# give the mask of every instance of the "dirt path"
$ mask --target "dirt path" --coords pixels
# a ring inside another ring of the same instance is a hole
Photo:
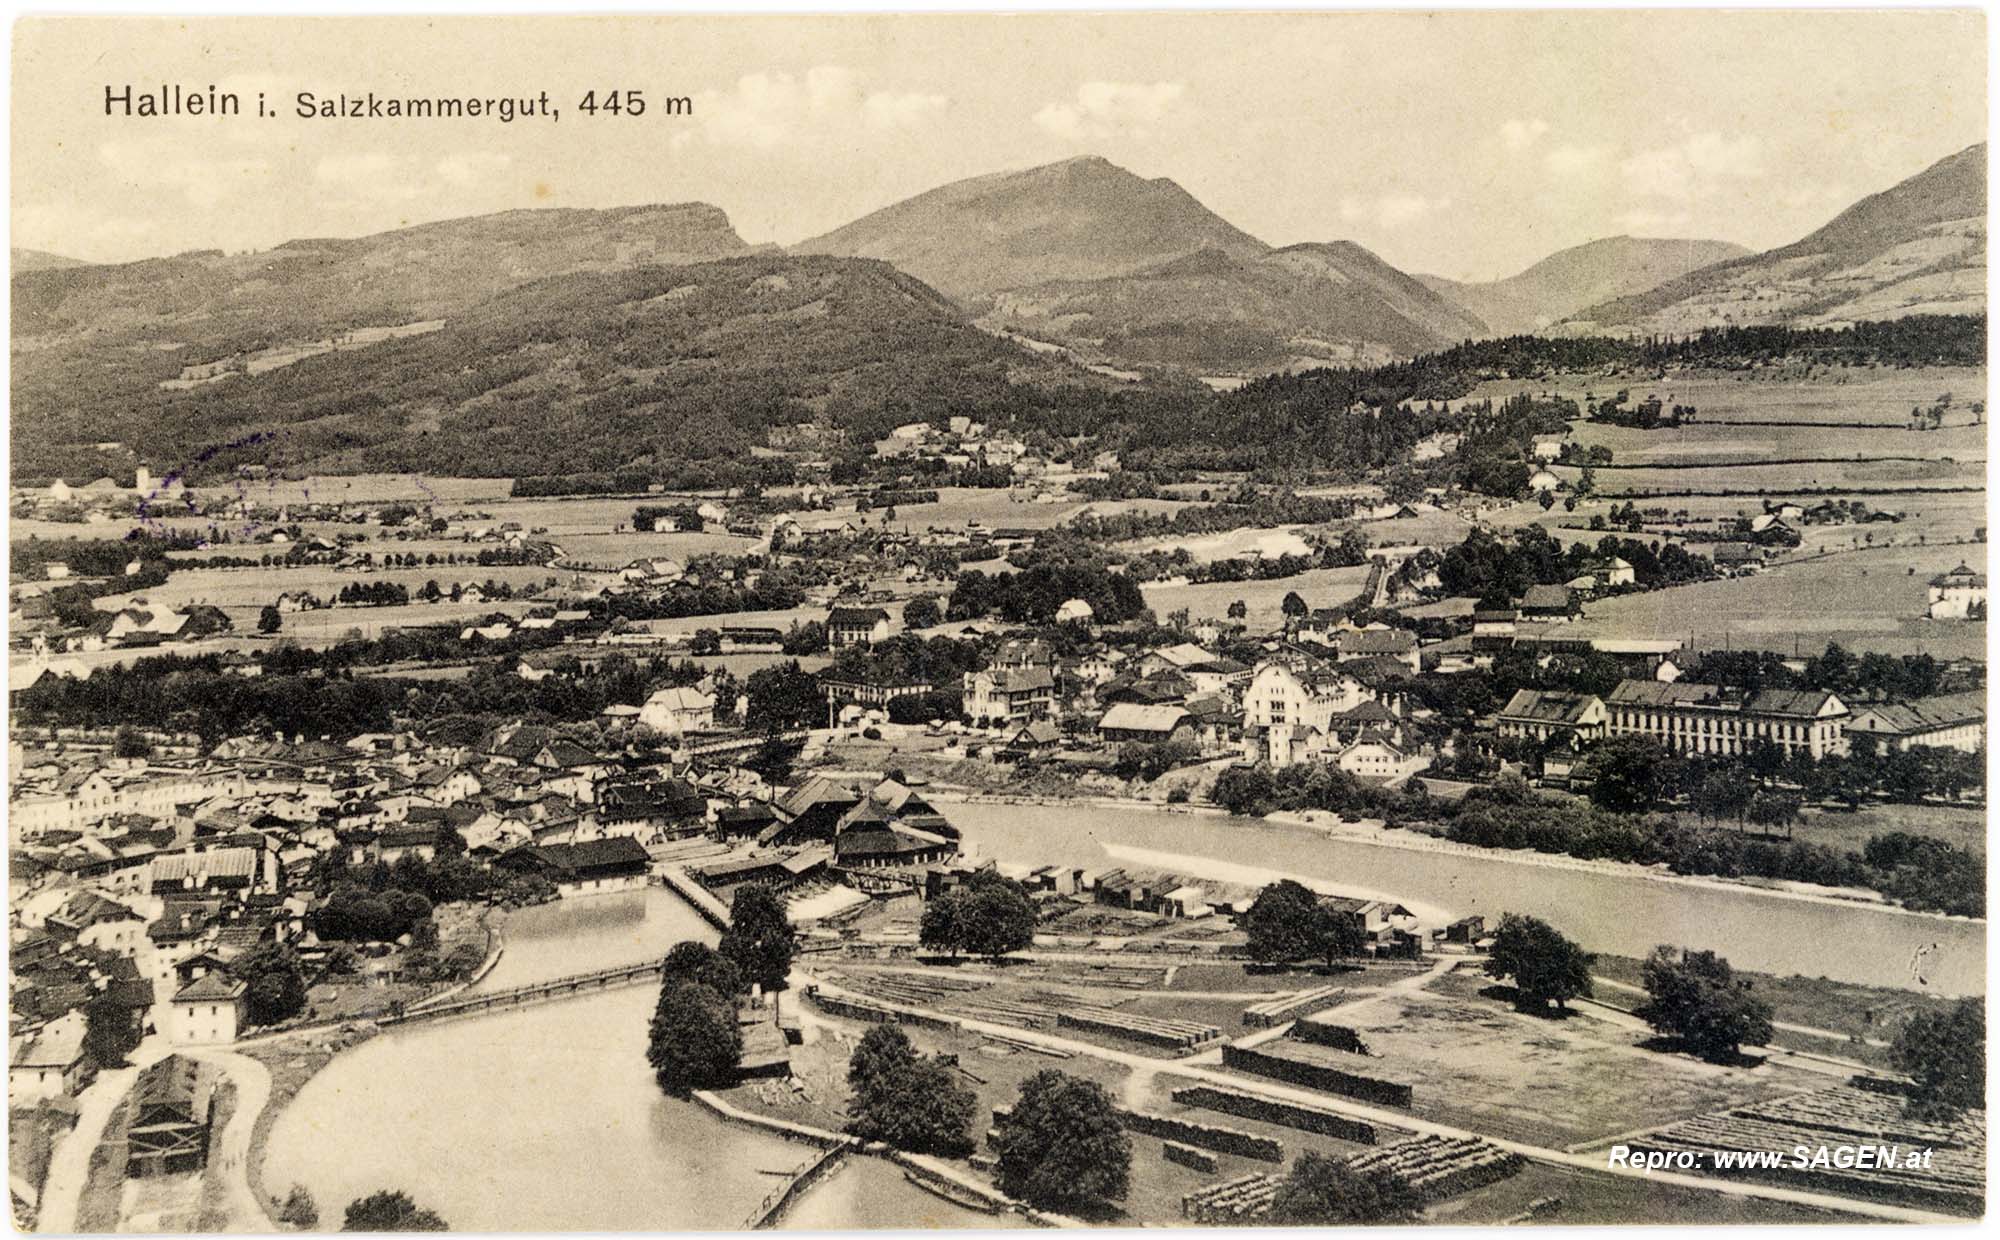
[[[272,1084],[269,1072],[261,1062],[239,1053],[219,1048],[195,1047],[184,1048],[181,1053],[212,1065],[231,1079],[237,1091],[235,1108],[225,1129],[211,1147],[210,1164],[224,1178],[229,1196],[229,1231],[269,1233],[275,1226],[266,1209],[251,1188],[249,1178],[249,1150],[256,1121],[269,1102]]]
[[[128,1066],[99,1073],[95,1081],[78,1095],[79,1121],[69,1133],[60,1138],[52,1154],[45,1178],[36,1230],[45,1233],[67,1233],[76,1231],[77,1213],[88,1176],[90,1161],[109,1123],[143,1069],[172,1051],[158,1036],[146,1039],[128,1058]]]

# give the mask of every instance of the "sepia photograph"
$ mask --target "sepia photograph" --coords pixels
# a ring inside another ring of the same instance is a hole
[[[19,16],[10,30],[7,859],[10,1221],[22,1233],[923,1231],[1055,1228],[1976,1225],[1986,1211],[1987,14],[1980,8],[1376,10],[535,16]]]

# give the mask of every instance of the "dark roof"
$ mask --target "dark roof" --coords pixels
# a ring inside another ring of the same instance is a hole
[[[1574,726],[1597,699],[1593,695],[1528,689],[1519,689],[1498,713],[1500,719],[1536,723]]]
[[[1606,699],[1607,704],[1623,706],[1700,708],[1737,711],[1749,714],[1816,718],[1830,699],[1837,701],[1833,694],[1819,690],[1767,689],[1752,693],[1720,686],[1680,681],[1669,683],[1647,680],[1623,680]]]
[[[558,878],[611,871],[642,873],[650,864],[650,859],[644,848],[630,836],[611,836],[602,839],[563,844],[526,845],[506,855],[508,859],[519,858],[555,872]]]
[[[835,607],[830,610],[827,622],[828,626],[872,628],[876,623],[886,621],[889,617],[886,610],[879,608]]]
[[[1574,592],[1564,585],[1534,585],[1527,588],[1521,599],[1522,609],[1542,611],[1553,610],[1567,611],[1575,605]]]

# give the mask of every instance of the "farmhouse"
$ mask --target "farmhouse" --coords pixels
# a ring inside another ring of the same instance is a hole
[[[247,985],[220,969],[207,971],[175,992],[170,1004],[175,1040],[184,1045],[233,1043],[243,1022],[243,1011]]]
[[[1719,571],[1739,575],[1761,571],[1764,565],[1764,554],[1761,549],[1750,544],[1741,542],[1723,542],[1716,545],[1711,558]]]
[[[81,1010],[74,1010],[32,1032],[10,1038],[9,1096],[14,1107],[57,1096],[73,1096],[87,1080],[94,1065],[85,1050],[86,1017]]]
[[[1101,739],[1116,742],[1132,741],[1154,743],[1192,739],[1195,728],[1194,720],[1183,707],[1168,705],[1144,706],[1121,702],[1111,707],[1099,721],[1097,729]]]

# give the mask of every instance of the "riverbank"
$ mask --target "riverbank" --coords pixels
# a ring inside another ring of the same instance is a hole
[[[1848,908],[1856,907],[1917,918],[1981,925],[1984,919],[1909,909],[1887,902],[1879,893],[1853,888],[1834,888],[1794,882],[1777,885],[1770,881],[1676,874],[1662,865],[1580,858],[1528,850],[1485,848],[1412,831],[1388,828],[1378,820],[1347,820],[1329,811],[1276,811],[1261,818],[1266,823],[1300,828],[1346,841],[1374,847],[1467,856],[1541,868],[1587,872],[1673,884],[1741,892]],[[929,794],[935,804],[1011,805],[1040,808],[1086,807],[1224,819],[1235,817],[1222,807],[1188,803],[1172,804],[1127,797],[1093,796],[1074,798],[1030,797],[956,789],[938,789]]]

